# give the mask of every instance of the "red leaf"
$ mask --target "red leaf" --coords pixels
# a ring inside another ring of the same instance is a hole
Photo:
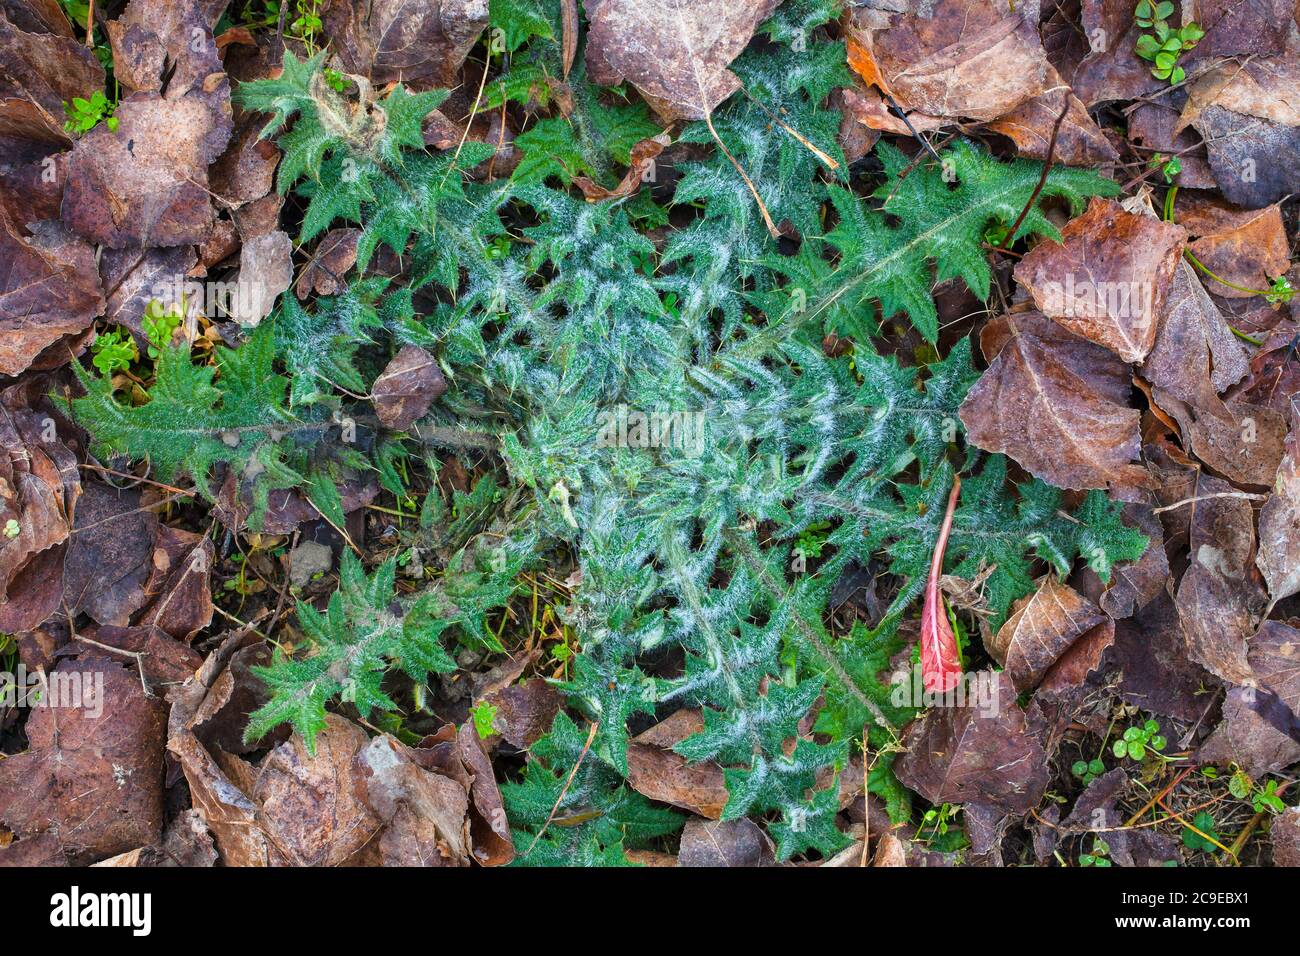
[[[925,690],[933,692],[947,692],[955,687],[962,673],[957,643],[938,586],[944,556],[960,488],[960,479],[954,475],[954,481],[932,560],[926,587],[921,622],[921,662]]]

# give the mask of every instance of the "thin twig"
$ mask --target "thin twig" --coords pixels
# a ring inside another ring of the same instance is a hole
[[[1264,494],[1249,493],[1236,491],[1207,494],[1183,499],[1172,504],[1153,509],[1152,514],[1158,514],[1174,510],[1187,505],[1197,503],[1201,501],[1222,498],[1233,498],[1257,501],[1266,500],[1268,496]]]
[[[1060,128],[1069,110],[1070,103],[1068,93],[1064,98],[1064,106],[1054,123],[1040,177],[1028,201],[1001,243],[1000,248],[1008,247],[1014,239],[1020,227],[1042,191],[1052,168],[1055,148]]]
[[[592,722],[587,739],[578,758],[573,767],[555,803],[542,827],[535,836],[525,855],[531,852],[554,818],[594,740],[599,726],[599,722]]]

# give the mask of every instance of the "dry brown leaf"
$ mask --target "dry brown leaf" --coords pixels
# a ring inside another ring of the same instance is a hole
[[[1255,537],[1252,507],[1228,483],[1208,475],[1198,474],[1192,502],[1183,506],[1190,510],[1190,563],[1177,589],[1177,607],[1189,657],[1223,680],[1233,684],[1248,684],[1254,681],[1253,669],[1247,659],[1247,641],[1255,632],[1265,601],[1262,590],[1254,580]]]
[[[1092,198],[1085,214],[1070,221],[1062,231],[1062,242],[1041,241],[1015,266],[1014,278],[1029,291],[1037,308],[1072,332],[1108,348],[1127,362],[1142,362],[1154,343],[1158,325],[1187,234],[1179,227],[1148,216],[1127,212],[1114,200]]]
[[[1273,848],[1273,861],[1276,866],[1296,868],[1300,866],[1300,807],[1290,807],[1281,814],[1273,819],[1270,826],[1270,837]]]
[[[360,230],[353,228],[331,229],[318,243],[309,261],[303,269],[295,286],[296,296],[303,301],[313,292],[317,295],[338,295],[348,287],[344,276],[355,265],[357,256],[357,243],[360,237]]]
[[[255,327],[272,311],[279,295],[288,289],[293,280],[292,241],[284,231],[277,229],[244,241],[241,251],[237,301],[232,317],[245,327]]]
[[[28,368],[47,349],[69,336],[77,336],[89,329],[95,318],[104,311],[105,303],[96,268],[94,250],[54,222],[36,223],[34,234],[26,237],[13,222],[0,215],[0,374],[16,375]],[[64,363],[71,353],[64,350],[57,363]]]
[[[1033,23],[992,0],[940,0],[924,9],[897,16],[887,28],[861,28],[853,38],[849,64],[867,82],[892,95],[903,109],[938,116],[990,121],[1005,115],[1046,90],[1050,67]]]
[[[1156,339],[1140,373],[1155,386],[1194,407],[1215,413],[1224,411],[1218,395],[1243,378],[1250,371],[1245,351],[1189,264],[1182,261],[1175,274]]]
[[[905,752],[896,759],[895,770],[901,782],[933,803],[980,803],[1007,813],[1024,813],[1038,805],[1048,782],[1047,756],[1039,742],[1026,731],[1025,713],[1016,702],[1016,691],[1008,674],[988,672],[994,699],[978,702],[982,706],[934,707],[909,726],[904,739]]]
[[[1020,155],[1046,161],[1054,127],[1067,98],[1069,105],[1064,119],[1060,125],[1052,155],[1054,161],[1067,165],[1092,167],[1116,162],[1119,154],[1088,113],[1086,107],[1071,91],[1054,69],[1049,67],[1045,80],[1046,90],[999,118],[986,124],[986,128],[1012,139]]]
[[[406,345],[401,348],[372,385],[371,396],[378,417],[385,426],[396,431],[405,431],[426,413],[434,401],[447,390],[447,383],[434,357],[418,346]]]
[[[760,23],[770,15],[781,0],[585,0],[584,7],[589,23],[585,54],[588,73],[593,82],[607,87],[630,81],[666,123],[685,119],[704,120],[720,103],[741,88],[740,81],[727,67],[743,51]]]
[[[124,100],[117,108],[118,128],[115,132],[102,123],[78,141],[69,160],[68,181],[63,200],[63,219],[75,232],[92,241],[113,248],[198,244],[206,240],[214,219],[207,186],[207,167],[225,147],[210,107],[197,97],[166,100],[153,93],[137,93]]]
[[[631,787],[648,798],[686,809],[712,820],[718,820],[728,799],[722,768],[713,761],[690,763],[670,749],[673,745],[704,728],[703,720],[698,711],[679,710],[655,726],[633,739],[628,746],[628,782]]]
[[[321,12],[325,32],[347,72],[367,77],[377,87],[397,80],[417,89],[458,87],[460,68],[488,22],[488,0],[327,0]]]
[[[696,819],[688,820],[682,832],[678,861],[680,867],[758,867],[775,865],[774,845],[762,828],[746,817],[732,821],[707,821]]]
[[[1259,551],[1256,562],[1268,585],[1272,604],[1300,592],[1300,409],[1292,406],[1291,427],[1285,443],[1285,454],[1278,468],[1271,495],[1259,514]]]
[[[58,837],[66,853],[79,862],[89,862],[155,842],[161,834],[163,819],[163,739],[166,717],[162,700],[146,697],[138,675],[114,660],[87,656],[62,661],[49,675],[45,700],[55,699],[56,706],[35,706],[24,727],[31,749],[0,761],[0,820],[21,837],[49,831]]]
[[[1037,590],[1014,604],[1010,615],[988,645],[989,654],[1001,665],[1019,692],[1032,689],[1083,635],[1108,621],[1107,616],[1089,600],[1067,585],[1048,575],[1039,581]],[[1113,624],[1108,633],[1113,639]]]
[[[1207,410],[1192,407],[1157,389],[1153,392],[1155,402],[1178,421],[1184,444],[1198,458],[1212,469],[1238,483],[1266,487],[1272,484],[1282,457],[1286,428],[1286,417],[1274,409],[1235,401],[1221,402]]]
[[[1178,220],[1193,238],[1187,248],[1208,270],[1227,282],[1250,289],[1266,290],[1278,276],[1285,275],[1290,268],[1289,246],[1280,208],[1277,204],[1256,210],[1238,210],[1225,203],[1207,198],[1193,196],[1178,207]],[[1214,293],[1224,298],[1251,298],[1253,294],[1207,278]]]
[[[1231,689],[1224,704],[1222,722],[1197,752],[1198,763],[1224,765],[1235,763],[1254,778],[1282,769],[1300,760],[1300,744],[1271,724],[1254,707],[1259,695],[1253,687]],[[1292,713],[1300,713],[1300,632],[1276,621],[1266,621],[1260,631],[1250,639],[1248,660],[1261,687],[1273,692]]]
[[[1129,407],[1130,380],[1127,366],[1108,350],[1076,336],[1038,312],[1025,312],[997,318],[987,325],[980,339],[991,364],[968,394],[959,413],[971,442],[983,449],[1007,454],[1030,472],[1061,488],[1142,488],[1150,482],[1144,469],[1133,462],[1139,451],[1139,412]]]

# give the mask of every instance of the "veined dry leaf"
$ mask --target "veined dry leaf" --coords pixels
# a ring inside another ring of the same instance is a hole
[[[24,236],[16,225],[0,213],[0,374],[16,375],[28,368],[47,347],[86,331],[105,307],[93,249],[54,222],[36,223],[33,236]],[[58,364],[67,359],[66,349]]]
[[[1292,0],[1196,0],[1195,19],[1206,32],[1188,59],[1209,61],[1224,57],[1250,55],[1257,59],[1276,56],[1280,59],[1286,45],[1289,22],[1293,21],[1295,13]]]
[[[152,93],[136,93],[117,107],[118,129],[114,132],[101,123],[78,141],[70,159],[63,205],[63,220],[81,236],[111,248],[200,244],[206,239],[214,218],[207,188],[207,167],[224,149],[224,139],[214,138],[215,122],[213,111],[200,99],[188,97],[168,101]]]
[[[1175,718],[1190,725],[1198,719],[1210,702],[1209,693],[1219,686],[1213,677],[1197,664],[1189,660],[1174,601],[1164,592],[1130,618],[1116,622],[1116,637],[1108,656],[1109,663],[1122,671],[1118,689],[1121,699],[1148,712]]]
[[[724,100],[740,88],[740,81],[727,67],[745,48],[759,24],[771,14],[781,0],[585,0],[584,7],[589,25],[586,46],[586,64],[591,81],[608,87],[629,81],[665,121],[706,118]]]
[[[240,257],[239,287],[240,291],[234,317],[244,327],[255,327],[273,310],[277,297],[288,289],[293,280],[292,241],[284,231],[278,229],[244,241]]]
[[[35,706],[25,726],[31,749],[0,761],[0,820],[21,837],[49,831],[58,837],[67,853],[79,862],[88,862],[155,842],[160,835],[163,821],[163,737],[167,714],[161,699],[146,697],[137,674],[115,661],[94,656],[63,660],[47,675],[48,693],[61,695],[61,706]]]
[[[1265,598],[1252,576],[1255,548],[1253,513],[1250,501],[1242,498],[1228,482],[1199,473],[1193,494],[1194,501],[1182,507],[1190,509],[1190,563],[1176,592],[1179,618],[1190,658],[1230,684],[1251,684],[1256,679],[1247,657],[1247,642],[1254,633]]]
[[[406,430],[426,413],[434,400],[447,390],[447,384],[435,358],[416,345],[404,345],[372,385],[371,394],[377,416],[386,427],[399,431]]]
[[[1128,367],[1110,351],[1074,335],[1040,313],[1028,312],[999,317],[986,326],[980,339],[991,364],[967,396],[959,412],[970,441],[981,448],[1007,454],[1032,473],[1057,486],[1067,488],[1136,488],[1150,484],[1146,471],[1134,461],[1139,451],[1139,413],[1129,406],[1130,380]]]
[[[1300,760],[1300,744],[1270,723],[1253,707],[1259,692],[1254,688],[1232,688],[1224,704],[1222,721],[1196,754],[1198,762],[1213,764],[1235,763],[1253,777],[1280,770]],[[1277,621],[1266,621],[1259,632],[1250,639],[1248,659],[1261,687],[1275,694],[1293,714],[1300,713],[1300,632]]]
[[[1259,551],[1256,562],[1268,585],[1272,604],[1300,592],[1300,410],[1293,404],[1290,430],[1285,443],[1285,454],[1278,468],[1271,495],[1262,508],[1259,518]]]
[[[344,275],[355,265],[357,256],[357,244],[361,231],[354,228],[331,229],[318,243],[309,261],[303,269],[295,285],[295,291],[298,298],[304,300],[313,293],[320,295],[336,295],[344,291],[347,285]]]
[[[1177,207],[1178,222],[1185,227],[1192,239],[1187,248],[1207,269],[1228,282],[1251,289],[1266,290],[1274,279],[1287,273],[1290,267],[1290,251],[1280,206],[1276,204],[1255,210],[1238,210],[1225,203],[1193,194]],[[1253,294],[1207,279],[1213,286],[1213,291],[1224,298],[1250,298]]]
[[[985,124],[987,129],[1012,139],[1020,155],[1046,161],[1055,122],[1068,98],[1069,106],[1058,132],[1052,160],[1066,165],[1091,167],[1116,162],[1119,154],[1088,113],[1086,108],[1064,82],[1054,68],[1049,67],[1045,80],[1047,89],[1000,118]]]
[[[1224,411],[1218,395],[1243,378],[1250,370],[1244,350],[1188,262],[1181,262],[1177,268],[1166,304],[1165,313],[1153,346],[1141,369],[1141,374],[1155,386],[1194,407],[1214,413]]]
[[[36,104],[45,115],[55,119],[54,130],[61,129],[64,114],[62,104],[76,97],[87,97],[104,86],[104,70],[90,49],[73,37],[45,32],[28,32],[14,24],[4,13],[0,13],[0,101],[12,99]]]
[[[696,819],[689,820],[683,829],[677,865],[683,867],[757,867],[775,865],[775,854],[773,844],[762,828],[747,818],[729,821],[708,821]]]
[[[1177,420],[1185,444],[1195,456],[1216,471],[1239,483],[1264,487],[1272,484],[1282,457],[1286,428],[1284,415],[1272,408],[1251,405],[1238,401],[1221,402],[1207,410],[1191,407],[1156,388],[1154,401]]]
[[[1044,91],[1051,70],[1034,25],[1021,15],[991,0],[940,0],[924,10],[899,14],[886,29],[862,28],[852,39],[849,63],[863,79],[893,96],[902,108],[935,116],[991,121],[1003,116]]]
[[[1037,805],[1048,783],[1047,756],[1037,739],[1026,732],[1025,713],[1016,702],[1016,690],[1006,672],[990,675],[995,699],[978,702],[977,706],[932,708],[909,726],[903,743],[907,751],[898,757],[894,769],[902,782],[934,804],[979,802],[1009,813],[1024,813]]]
[[[450,88],[459,85],[459,69],[488,22],[488,0],[326,0],[321,12],[325,33],[347,72],[367,77],[377,87],[397,80],[421,90],[435,86]]]
[[[132,490],[119,491],[100,484],[86,484],[77,506],[74,525],[63,571],[63,602],[74,612],[84,612],[98,623],[126,626],[135,612],[145,605],[147,598],[144,588],[152,569],[152,545],[159,522],[157,516],[141,507],[140,492]]]
[[[1032,689],[1077,640],[1087,632],[1109,620],[1093,602],[1050,574],[1039,581],[1037,591],[1014,604],[1010,615],[989,644],[989,654],[1001,664],[1019,692]],[[1113,624],[1109,632],[1113,638]]]
[[[1124,506],[1123,516],[1125,524],[1136,527],[1150,539],[1142,558],[1135,562],[1122,562],[1114,567],[1111,584],[1099,596],[1098,605],[1114,619],[1129,617],[1158,597],[1165,590],[1169,576],[1169,566],[1164,544],[1163,528],[1151,506],[1138,503],[1129,503]]]
[[[698,711],[684,709],[675,712],[658,724],[634,738],[628,745],[628,782],[631,787],[646,797],[686,809],[712,820],[719,820],[728,797],[722,768],[714,761],[690,763],[671,749],[674,744],[704,729],[703,719]]]
[[[1149,216],[1126,212],[1116,201],[1093,197],[1085,214],[1070,221],[1062,231],[1062,244],[1045,241],[1034,247],[1014,268],[1014,278],[1029,291],[1037,308],[1072,332],[1108,348],[1128,362],[1142,362],[1154,343],[1161,313],[1186,239],[1184,229]]]

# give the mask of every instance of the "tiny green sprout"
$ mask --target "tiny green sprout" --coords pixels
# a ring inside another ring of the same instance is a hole
[[[123,330],[115,329],[99,336],[92,346],[92,364],[105,376],[110,376],[116,371],[127,369],[134,360],[138,359],[138,351],[131,335]]]
[[[481,700],[470,711],[476,731],[481,739],[485,739],[500,731],[495,725],[495,721],[499,708],[490,704],[485,700]]]
[[[327,84],[337,92],[342,93],[347,87],[348,81],[342,72],[329,68],[323,69],[323,75]]]
[[[1113,864],[1108,858],[1110,850],[1109,845],[1098,837],[1094,839],[1091,853],[1081,854],[1079,858],[1079,866],[1084,867],[1109,867]]]
[[[1099,757],[1089,761],[1078,760],[1073,764],[1071,770],[1073,775],[1081,779],[1082,783],[1086,785],[1090,783],[1097,777],[1105,773],[1105,765]]]
[[[1207,766],[1200,769],[1203,777],[1210,780],[1216,780],[1218,777],[1218,768],[1211,766]]]
[[[150,358],[156,359],[164,347],[171,344],[176,330],[180,327],[184,314],[184,301],[169,308],[164,306],[158,299],[152,299],[148,304],[142,318],[142,328],[149,343],[148,354]]]
[[[12,539],[18,537],[21,532],[21,528],[19,522],[15,519],[11,518],[6,521],[4,528],[4,535],[8,538]]]
[[[74,97],[72,101],[64,103],[64,110],[67,117],[64,127],[66,132],[87,133],[102,120],[111,132],[117,132],[119,120],[113,114],[117,105],[110,103],[102,91],[95,91],[90,98]]]
[[[1175,156],[1167,156],[1158,153],[1148,160],[1148,165],[1160,171],[1166,184],[1172,184],[1174,178],[1182,172],[1182,167],[1179,158]]]
[[[1288,277],[1284,275],[1277,278],[1270,286],[1265,298],[1270,304],[1285,304],[1291,301],[1296,291],[1289,282]]]
[[[827,542],[828,532],[831,527],[829,522],[822,521],[813,523],[800,533],[796,544],[793,550],[794,554],[803,558],[815,558],[820,557]]]
[[[1191,827],[1184,826],[1181,836],[1182,842],[1189,850],[1211,853],[1218,849],[1213,841],[1219,839],[1219,835],[1215,829],[1215,821],[1213,817],[1208,811],[1202,810],[1193,818]]]
[[[1257,789],[1252,796],[1252,804],[1256,813],[1268,812],[1274,814],[1282,812],[1287,808],[1278,793],[1278,784],[1276,780],[1269,780],[1263,789]]]
[[[512,244],[509,238],[504,236],[497,236],[488,243],[484,251],[485,256],[490,260],[497,261],[506,259],[509,256]]]
[[[1159,751],[1163,751],[1167,745],[1167,739],[1158,733],[1160,727],[1155,720],[1147,720],[1144,725],[1128,727],[1121,739],[1115,742],[1112,748],[1114,755],[1121,760],[1127,757],[1135,761],[1142,761],[1149,753],[1159,757]]]

